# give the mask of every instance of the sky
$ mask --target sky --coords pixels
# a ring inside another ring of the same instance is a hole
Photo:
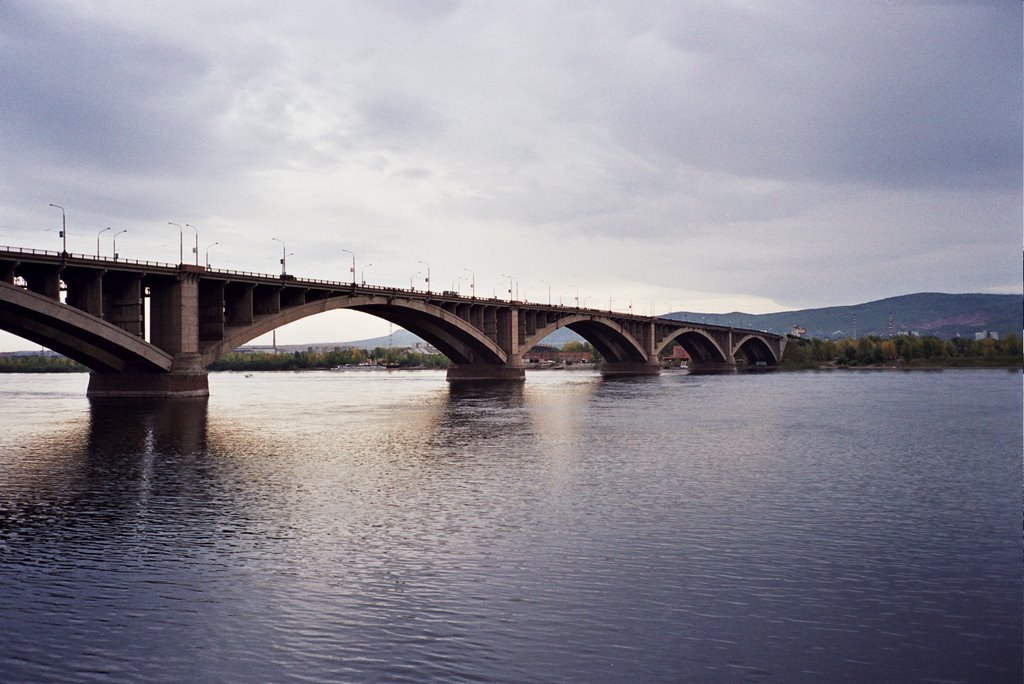
[[[1022,292],[1022,2],[728,0],[659,2],[390,0],[266,2],[168,0],[2,0],[0,15],[0,245],[60,250],[61,204],[66,210],[68,251],[111,256],[115,233],[120,257],[175,263],[208,260],[216,268],[279,274],[281,256],[295,276],[349,281],[351,265],[370,284],[424,288],[428,268],[433,288],[507,297],[510,280],[520,299],[571,303],[641,313],[679,311],[758,313],[859,303],[912,292]],[[388,323],[354,312],[330,312],[278,330],[279,344],[359,339],[388,333]],[[34,348],[24,340],[1,334],[0,350]]]

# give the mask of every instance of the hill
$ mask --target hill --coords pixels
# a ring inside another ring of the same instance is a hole
[[[755,329],[781,334],[789,332],[796,324],[805,328],[807,337],[830,338],[873,335],[884,336],[890,332],[890,314],[892,318],[892,333],[911,332],[943,338],[970,337],[980,331],[994,331],[1003,336],[1009,333],[1020,335],[1024,326],[1024,295],[917,293],[852,305],[789,311],[766,314],[747,314],[739,312],[724,314],[709,314],[693,312],[674,312],[668,316],[672,318]]]

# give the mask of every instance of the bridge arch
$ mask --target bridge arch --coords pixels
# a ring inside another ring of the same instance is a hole
[[[774,349],[766,342],[764,338],[753,334],[748,334],[740,339],[735,345],[734,357],[742,354],[747,363],[751,365],[778,365],[780,361]]]
[[[148,343],[142,338],[104,320],[54,299],[5,282],[0,282],[0,320],[2,329],[53,350],[84,365],[94,371],[104,373],[116,373],[131,370],[150,372],[167,372],[173,365],[172,355]]]
[[[561,328],[569,328],[593,345],[605,360],[613,363],[630,362],[643,363],[647,361],[647,354],[642,344],[632,335],[614,321],[604,317],[582,314],[571,314],[538,331],[525,342],[520,348],[521,353],[525,353],[538,344],[546,337]]]
[[[364,312],[394,323],[426,340],[454,363],[459,364],[479,363],[501,365],[508,362],[508,354],[497,343],[457,316],[439,307],[421,300],[383,295],[336,296],[286,308],[279,313],[262,315],[250,325],[227,329],[224,339],[203,346],[201,364],[206,367],[222,355],[264,334],[289,323],[332,310],[349,309]]]
[[[727,363],[731,357],[730,350],[725,350],[712,336],[702,329],[690,328],[682,328],[663,340],[656,348],[655,353],[659,355],[673,344],[678,344],[684,348],[691,358],[699,362],[709,363]]]

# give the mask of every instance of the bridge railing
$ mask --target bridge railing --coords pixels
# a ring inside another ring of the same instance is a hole
[[[66,253],[53,250],[7,246],[2,246],[0,250],[9,253],[36,255],[60,258],[70,258],[121,265],[133,265],[174,269],[178,269],[178,265],[155,261],[117,258],[76,253]]]

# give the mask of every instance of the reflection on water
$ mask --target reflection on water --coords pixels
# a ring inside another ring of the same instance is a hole
[[[446,385],[442,373],[213,375],[210,399],[164,402],[87,402],[79,379],[46,377],[29,382],[0,376],[0,504],[0,669],[9,680],[320,679],[358,681],[1019,681],[1021,677],[1020,495],[1021,377],[1003,373],[881,374],[666,375],[607,383],[592,373],[551,371],[511,385]]]
[[[208,397],[199,398],[164,400],[142,400],[90,399],[90,429],[88,451],[91,455],[120,457],[127,453],[143,453],[188,454],[205,449]]]

